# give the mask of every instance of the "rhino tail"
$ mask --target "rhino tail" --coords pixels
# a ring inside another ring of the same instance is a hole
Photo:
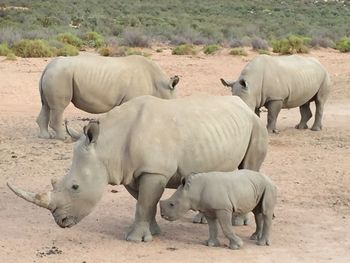
[[[271,214],[272,212],[272,218],[275,218],[274,209],[276,202],[277,196],[276,187],[273,185],[268,183],[265,189],[262,200],[262,210],[264,214]]]

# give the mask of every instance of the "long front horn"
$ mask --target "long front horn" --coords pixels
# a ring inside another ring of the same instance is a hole
[[[18,196],[24,199],[29,202],[33,203],[41,207],[48,209],[50,209],[49,206],[51,199],[51,192],[49,192],[38,194],[30,192],[25,191],[12,185],[9,183],[7,183],[7,186]]]
[[[65,120],[65,125],[66,131],[70,137],[71,137],[73,141],[75,141],[79,140],[79,139],[83,134],[78,132],[72,128],[68,126],[68,122],[69,121]]]

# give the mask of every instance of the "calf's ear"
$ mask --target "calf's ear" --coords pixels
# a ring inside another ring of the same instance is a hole
[[[244,79],[240,79],[239,82],[240,85],[245,89],[247,89],[247,83]]]
[[[86,137],[86,140],[87,144],[94,143],[97,141],[99,134],[99,121],[93,120],[94,121],[90,121],[89,124],[84,127],[84,133]]]

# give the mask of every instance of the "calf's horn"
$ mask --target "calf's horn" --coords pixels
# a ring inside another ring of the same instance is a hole
[[[7,186],[18,196],[24,199],[29,202],[33,203],[39,206],[44,208],[49,209],[49,205],[51,200],[51,192],[42,193],[38,194],[30,192],[25,191],[12,185],[9,183],[7,183]]]

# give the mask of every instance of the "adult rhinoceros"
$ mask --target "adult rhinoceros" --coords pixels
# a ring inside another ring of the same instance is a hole
[[[90,122],[84,129],[84,133],[75,144],[72,164],[69,172],[58,182],[52,182],[53,190],[45,193],[37,194],[26,192],[13,186],[8,185],[16,194],[30,202],[34,203],[51,211],[57,224],[62,227],[70,227],[89,214],[100,199],[107,184],[116,185],[123,184],[126,188],[137,200],[135,220],[130,232],[126,235],[127,240],[140,241],[150,241],[153,235],[160,232],[155,219],[156,207],[165,187],[177,188],[182,178],[194,172],[221,171],[232,171],[238,167],[259,170],[267,151],[268,135],[266,129],[261,121],[240,98],[231,96],[220,97],[216,96],[196,96],[166,101],[152,96],[143,96],[134,99],[114,109],[98,122]]]
[[[55,138],[60,139],[65,139],[65,131],[63,123],[63,111],[71,102],[78,108],[87,112],[96,114],[107,112],[113,108],[135,97],[143,95],[151,95],[166,99],[175,98],[174,89],[179,80],[177,76],[170,78],[152,61],[141,56],[131,56],[119,58],[114,58],[94,56],[78,56],[76,57],[63,57],[57,58],[50,62],[44,70],[40,80],[39,87],[42,105],[41,111],[37,119],[37,122],[40,128],[40,133],[39,137],[46,138],[51,138],[48,129],[48,124],[55,132]]]
[[[312,116],[309,105],[313,100],[316,105],[316,109],[315,120],[311,130],[318,131],[322,129],[322,118],[324,106],[328,96],[330,88],[330,79],[328,73],[324,68],[315,58],[303,57],[295,55],[289,56],[276,56],[260,55],[247,64],[241,73],[237,81],[227,81],[221,79],[222,84],[232,89],[232,94],[241,97],[247,104],[247,105],[259,115],[260,109],[264,105],[268,110],[268,122],[267,127],[268,131],[278,133],[276,129],[276,121],[281,108],[289,108],[300,107],[301,120],[296,126],[297,129],[308,129],[307,122]]]

